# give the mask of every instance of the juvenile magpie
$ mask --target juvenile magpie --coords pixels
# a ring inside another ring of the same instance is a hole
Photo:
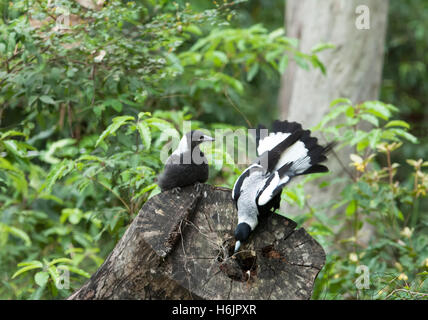
[[[332,143],[324,147],[319,145],[316,138],[310,136],[310,130],[303,130],[300,123],[276,120],[269,135],[262,136],[261,131],[267,132],[266,128],[260,125],[256,130],[256,142],[258,158],[239,176],[234,185],[232,192],[232,197],[238,209],[238,222],[235,232],[235,253],[240,248],[241,242],[246,241],[251,233],[257,227],[258,219],[279,208],[282,189],[294,176],[328,171],[327,167],[319,164],[327,159],[325,155],[332,147]]]
[[[180,187],[191,185],[196,183],[198,188],[199,183],[204,183],[208,178],[209,171],[206,157],[199,148],[199,144],[208,141],[214,141],[214,138],[211,137],[198,130],[192,130],[183,136],[177,148],[166,161],[165,167],[163,173],[158,178],[158,184],[162,191],[173,189],[176,192],[180,190]]]

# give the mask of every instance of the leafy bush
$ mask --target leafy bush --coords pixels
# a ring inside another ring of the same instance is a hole
[[[21,0],[1,4],[0,39],[0,196],[0,298],[36,299],[65,298],[98,268],[146,200],[158,192],[156,177],[162,167],[162,151],[184,133],[183,123],[192,118],[192,128],[216,129],[223,128],[236,129],[236,124],[254,120],[258,114],[248,101],[257,95],[251,84],[258,77],[279,77],[289,57],[295,56],[302,66],[322,67],[314,51],[307,54],[298,51],[294,40],[284,37],[283,30],[269,31],[259,25],[244,29],[231,27],[229,21],[236,15],[232,8],[241,1],[216,5],[211,9],[196,11],[189,5],[181,5],[168,1],[109,1],[98,7],[91,7],[87,1],[69,1]],[[230,186],[239,171],[231,161],[218,161],[230,156],[223,150],[208,147],[206,151],[213,168],[210,172],[210,182]],[[56,288],[64,270],[70,273],[70,287]],[[219,122],[226,119],[231,123],[226,125]]]
[[[336,150],[346,147],[353,148],[349,164],[341,164],[348,175],[344,178],[323,181],[318,185],[322,188],[341,188],[333,203],[326,204],[321,207],[311,207],[303,190],[304,184],[323,175],[307,178],[297,185],[286,190],[282,198],[290,204],[299,206],[305,213],[294,218],[328,249],[327,264],[321,272],[317,281],[313,298],[318,299],[386,299],[414,299],[427,298],[428,244],[427,230],[428,224],[427,215],[422,216],[419,207],[421,202],[425,200],[428,187],[428,174],[422,169],[428,166],[426,161],[409,159],[402,164],[392,162],[393,153],[405,143],[417,143],[417,139],[408,132],[409,124],[401,120],[390,120],[393,114],[398,111],[397,107],[377,101],[370,101],[354,106],[348,99],[337,99],[331,103],[332,109],[314,129],[319,131],[329,141],[336,141],[340,143]],[[414,174],[403,182],[397,180],[396,175],[401,166],[410,166]],[[370,224],[374,230],[367,244],[361,240],[361,231]],[[362,270],[366,266],[370,276],[364,282]],[[368,124],[373,127],[369,130],[358,129]]]
[[[236,13],[233,8],[239,1],[218,3],[211,9],[196,11],[190,6],[169,1],[109,1],[100,9],[81,6],[79,1],[56,1],[52,7],[44,0],[19,0],[1,3],[0,38],[0,292],[0,299],[38,299],[65,298],[99,267],[145,201],[157,193],[156,177],[163,165],[161,160],[176,138],[183,134],[183,123],[192,119],[192,127],[213,130],[220,128],[236,129],[245,124],[270,121],[275,115],[274,96],[260,94],[261,87],[277,82],[289,59],[295,59],[302,68],[324,68],[317,57],[317,52],[330,46],[321,44],[308,53],[298,52],[296,40],[284,37],[283,30],[267,30],[261,24],[239,29],[230,24]],[[284,200],[308,211],[294,218],[309,229],[316,239],[329,248],[328,261],[316,284],[314,298],[353,298],[357,297],[420,298],[427,286],[421,282],[426,278],[426,217],[422,216],[422,200],[426,198],[426,162],[410,159],[400,167],[393,163],[394,152],[402,142],[416,142],[403,121],[388,121],[397,108],[378,102],[367,102],[354,107],[347,100],[336,100],[331,111],[318,128],[323,134],[355,148],[354,154],[341,201],[322,208],[308,208],[303,186],[320,175],[309,177],[284,191]],[[204,149],[210,161],[210,183],[231,187],[240,171],[230,160],[233,155],[211,146]],[[356,264],[365,264],[380,275],[370,289],[357,291],[354,285]],[[374,224],[376,230],[371,243],[365,247],[358,240],[362,222]],[[407,165],[416,173],[403,182],[397,180],[397,171]],[[352,229],[354,235],[340,241],[335,238],[337,224],[343,230]],[[70,28],[61,29],[56,20],[65,12],[69,13]],[[70,287],[56,287],[64,271],[70,272]],[[358,128],[358,123],[369,121],[375,127],[367,132]],[[344,116],[344,123],[334,126],[328,121]],[[326,214],[334,205],[340,214],[332,217]]]

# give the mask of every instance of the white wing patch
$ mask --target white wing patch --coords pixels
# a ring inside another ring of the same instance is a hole
[[[277,170],[284,166],[284,165],[288,163],[297,161],[297,160],[306,158],[307,154],[308,154],[308,150],[305,146],[305,144],[301,141],[297,141],[283,152],[278,162],[275,166],[274,170]]]
[[[262,193],[259,197],[258,200],[258,206],[262,206],[266,204],[275,197],[278,193],[279,192],[273,192],[278,188],[282,188],[290,180],[290,176],[284,176],[281,180],[279,177],[278,172],[275,172],[275,174],[274,178],[270,181],[268,186]]]
[[[262,154],[266,151],[271,150],[277,145],[286,139],[290,134],[291,133],[275,132],[271,132],[270,134],[259,141],[259,145],[257,149],[258,154],[259,156]]]
[[[260,206],[264,205],[269,202],[272,198],[273,191],[274,191],[279,184],[280,180],[278,172],[274,172],[274,177],[269,183],[269,184],[264,190],[261,194],[258,199],[258,205]],[[266,179],[265,184],[269,181]]]
[[[296,174],[300,174],[302,173],[311,167],[310,161],[311,163],[311,158],[308,156],[305,157],[300,159],[299,159],[293,163],[290,169],[290,171],[294,171]]]

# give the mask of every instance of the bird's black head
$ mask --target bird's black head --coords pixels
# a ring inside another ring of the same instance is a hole
[[[238,224],[235,230],[235,239],[242,242],[247,240],[250,234],[251,230],[251,229],[250,225],[244,222]]]
[[[190,145],[192,149],[200,144],[204,142],[210,141],[214,141],[215,139],[210,136],[205,134],[201,131],[197,130],[193,130],[185,134],[188,142],[188,145]]]

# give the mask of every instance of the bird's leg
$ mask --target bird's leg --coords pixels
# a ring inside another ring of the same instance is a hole
[[[180,187],[176,187],[172,189],[171,189],[173,194],[178,195],[179,195],[180,191],[181,193],[181,188]]]

